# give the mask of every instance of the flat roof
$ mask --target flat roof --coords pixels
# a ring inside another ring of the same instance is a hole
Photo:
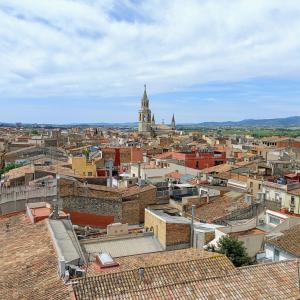
[[[156,252],[162,251],[164,250],[162,246],[159,241],[155,237],[151,235],[152,236],[142,236],[132,237],[128,238],[128,237],[117,239],[105,240],[101,239],[93,240],[86,240],[81,242],[81,245],[88,254],[92,254],[92,257],[99,253],[104,252],[109,253],[113,257],[120,257],[140,254]]]
[[[82,254],[80,246],[77,240],[77,237],[72,227],[72,223],[67,219],[48,219],[48,223],[51,231],[52,237],[54,240],[54,244],[59,248],[58,251],[60,251],[64,258],[67,263],[72,263],[84,260]]]
[[[151,213],[155,215],[167,223],[171,223],[186,224],[190,224],[191,222],[190,220],[186,218],[181,216],[177,216],[169,215],[169,214],[165,212],[163,208],[161,209],[148,209],[150,208],[146,209]]]

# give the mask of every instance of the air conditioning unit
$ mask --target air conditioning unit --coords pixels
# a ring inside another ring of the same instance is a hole
[[[72,277],[75,276],[76,270],[79,268],[77,266],[73,265],[68,265],[67,268],[68,271],[70,276]]]
[[[67,269],[64,274],[64,281],[67,282],[69,281],[70,277],[69,271]]]
[[[81,269],[82,268],[77,268],[75,271],[75,276],[78,277],[84,277],[85,275],[85,270]]]

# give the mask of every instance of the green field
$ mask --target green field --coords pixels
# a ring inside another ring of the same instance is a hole
[[[213,127],[205,128],[182,128],[183,131],[187,132],[193,132],[198,131],[204,134],[212,134],[220,136],[225,136],[223,137],[234,135],[249,135],[258,138],[268,137],[275,136],[283,137],[285,136],[295,138],[300,136],[300,127],[288,128],[270,128],[248,127],[250,128],[244,127],[240,127],[222,126],[224,127],[219,127],[211,128]]]

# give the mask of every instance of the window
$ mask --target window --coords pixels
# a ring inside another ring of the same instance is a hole
[[[290,204],[293,205],[295,205],[295,197],[293,196],[291,196],[291,200]]]
[[[92,176],[92,172],[88,172],[88,176]]]
[[[261,190],[261,184],[259,184],[258,187],[259,190]]]
[[[281,200],[281,198],[279,193],[275,193],[275,201],[280,202]]]
[[[253,185],[253,182],[250,182],[250,186],[252,189]]]
[[[275,216],[270,215],[269,218],[269,223],[273,225],[277,225],[280,224],[280,218],[279,218]]]
[[[279,257],[280,253],[278,249],[274,249],[274,261],[279,261]]]

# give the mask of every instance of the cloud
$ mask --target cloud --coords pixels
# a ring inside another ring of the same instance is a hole
[[[76,97],[97,97],[101,98],[140,95],[143,84],[147,83],[152,94],[158,94],[188,90],[196,86],[219,82],[227,83],[265,77],[299,77],[300,65],[300,5],[298,0],[286,0],[283,5],[282,0],[241,0],[237,1],[227,0],[151,0],[147,1],[113,0],[42,0],[10,0],[0,4],[0,100],[12,98],[36,98],[62,97],[67,100]]]

